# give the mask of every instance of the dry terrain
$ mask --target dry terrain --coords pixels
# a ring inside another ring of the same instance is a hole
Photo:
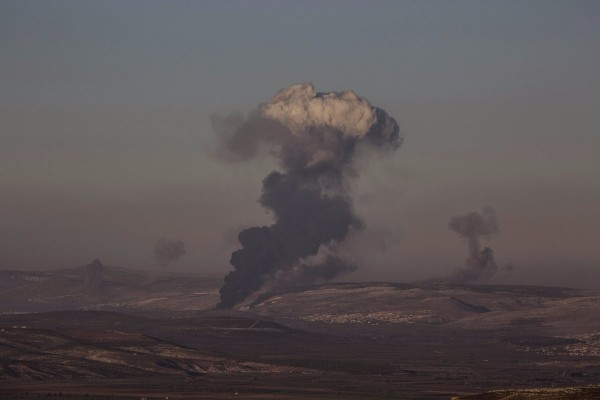
[[[476,285],[367,283],[340,283],[265,292],[230,311],[213,311],[218,295],[218,280],[184,276],[146,278],[142,273],[108,267],[102,280],[92,288],[86,285],[85,269],[44,272],[0,271],[0,397],[9,399],[75,398],[130,399],[148,398],[357,399],[449,399],[454,396],[467,399],[594,398],[597,388],[585,388],[600,381],[600,296],[593,292],[562,288]]]

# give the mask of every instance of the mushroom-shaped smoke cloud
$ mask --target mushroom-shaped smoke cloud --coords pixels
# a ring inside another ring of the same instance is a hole
[[[361,229],[364,223],[354,214],[351,196],[347,189],[347,180],[357,175],[352,162],[358,146],[362,144],[381,150],[396,150],[401,144],[398,123],[383,110],[373,106],[365,99],[350,91],[323,93],[316,93],[311,83],[293,85],[280,91],[267,104],[262,104],[246,118],[235,114],[224,118],[213,118],[213,125],[224,145],[224,155],[241,161],[257,155],[262,144],[270,145],[272,154],[279,159],[281,171],[272,171],[264,180],[259,203],[274,214],[275,223],[270,226],[254,227],[241,231],[238,238],[242,248],[232,253],[230,263],[235,269],[226,276],[218,308],[230,308],[261,288],[268,279],[279,273],[295,270],[303,271],[299,275],[305,280],[311,270],[302,263],[309,257],[317,255],[321,249],[343,241],[351,229]],[[346,266],[340,258],[330,254],[325,268],[313,269],[320,279],[333,279],[336,275],[355,269],[351,263]]]
[[[469,282],[489,278],[495,274],[497,270],[497,265],[494,259],[493,250],[489,247],[480,248],[480,238],[488,238],[498,233],[498,226],[495,209],[489,206],[483,208],[482,213],[474,212],[451,218],[449,222],[449,228],[454,231],[467,240],[469,256],[465,261],[465,266],[455,272],[455,280],[461,282]]]

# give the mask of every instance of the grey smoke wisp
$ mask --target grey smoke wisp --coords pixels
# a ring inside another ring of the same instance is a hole
[[[292,269],[283,271],[281,275],[277,277],[277,286],[282,287],[299,286],[328,281],[342,275],[356,271],[358,267],[356,264],[346,261],[335,255],[328,254],[323,261],[316,263],[303,263]]]
[[[303,280],[328,280],[353,268],[336,257],[326,258],[323,265],[308,267],[303,260],[318,254],[320,250],[343,241],[352,229],[360,229],[365,225],[354,213],[352,199],[347,188],[349,180],[356,176],[353,162],[358,146],[363,144],[378,150],[396,150],[401,144],[398,123],[386,113],[350,91],[325,93],[316,93],[310,82],[291,86],[278,92],[268,103],[262,104],[246,118],[237,113],[224,118],[212,117],[213,125],[222,142],[221,154],[230,160],[245,160],[264,153],[260,149],[268,146],[269,153],[278,159],[280,168],[264,178],[259,203],[273,215],[274,223],[269,226],[251,227],[240,232],[238,238],[242,248],[232,253],[230,263],[235,269],[226,276],[224,286],[220,289],[221,299],[218,308],[230,308],[261,288],[265,282],[278,274]]]
[[[105,268],[99,259],[94,259],[91,263],[85,266],[84,288],[94,291],[99,290],[104,280],[104,274]]]
[[[479,280],[487,279],[494,275],[498,268],[494,258],[493,250],[489,247],[485,247],[481,249],[480,239],[489,237],[498,234],[498,225],[495,211],[493,207],[487,206],[483,208],[482,213],[474,212],[451,218],[449,222],[449,228],[457,233],[467,241],[468,247],[468,257],[466,258],[464,267],[455,272],[454,280],[460,282],[471,282]]]
[[[159,238],[156,242],[153,249],[154,255],[160,267],[167,267],[170,262],[177,260],[185,254],[185,246],[183,242],[179,240],[175,239]]]

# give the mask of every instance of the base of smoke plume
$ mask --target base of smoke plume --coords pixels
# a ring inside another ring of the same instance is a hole
[[[85,290],[96,293],[100,291],[104,280],[104,275],[105,267],[99,259],[95,259],[89,264],[85,266],[86,275],[85,276],[83,286]]]
[[[429,283],[456,284],[489,284],[504,283],[511,280],[515,269],[514,264],[510,263],[505,265],[494,272],[494,274],[484,275],[474,273],[466,268],[456,268],[452,274],[445,276],[441,276],[420,280],[415,283]]]
[[[278,293],[285,293],[307,288],[322,283],[328,282],[341,277],[357,270],[358,266],[351,262],[346,261],[332,254],[329,254],[313,258],[290,269],[278,270],[270,276],[264,276],[261,285],[266,291],[259,293],[257,299],[252,302],[250,306],[254,305],[257,301],[259,302]],[[228,309],[234,307],[222,302],[216,305],[216,309]]]

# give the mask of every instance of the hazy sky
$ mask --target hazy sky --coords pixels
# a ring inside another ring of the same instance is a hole
[[[362,236],[352,239],[361,269],[352,279],[418,279],[447,274],[462,264],[467,244],[447,227],[450,217],[492,205],[497,211],[501,234],[490,241],[499,263],[515,263],[514,282],[600,287],[600,3],[596,1],[150,1],[0,1],[0,268],[42,269],[83,265],[98,257],[106,264],[142,268],[154,267],[152,248],[159,236],[184,240],[187,254],[168,268],[179,271],[226,272],[239,228],[271,221],[257,203],[262,177],[276,165],[270,160],[231,166],[210,156],[215,141],[208,116],[239,110],[245,113],[290,84],[311,80],[320,91],[353,90],[398,119],[406,141],[394,156],[384,160],[366,160],[355,188],[357,211],[369,226]]]

